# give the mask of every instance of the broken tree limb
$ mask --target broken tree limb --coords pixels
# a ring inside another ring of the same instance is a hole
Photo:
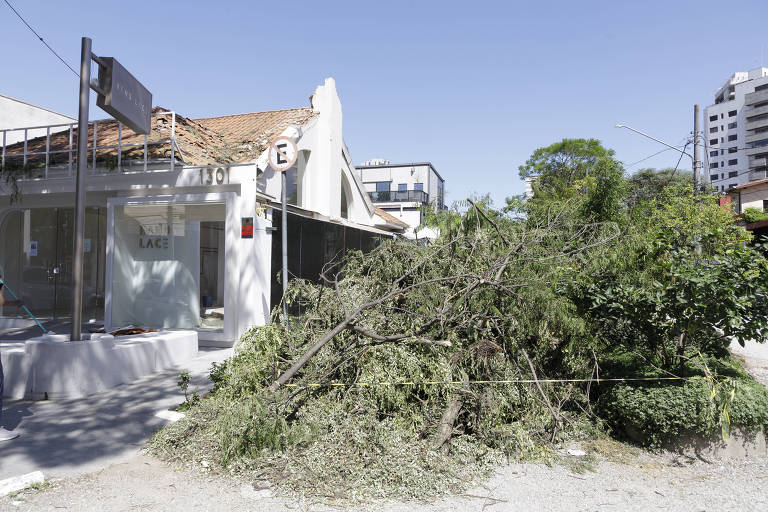
[[[557,432],[562,426],[562,421],[558,412],[553,407],[542,387],[540,383],[532,361],[523,347],[519,347],[528,363],[537,388],[552,415],[555,422],[555,429],[553,430],[552,439],[554,442],[554,438]]]
[[[463,405],[463,401],[460,394],[456,394],[451,399],[441,418],[437,428],[435,447],[435,449],[442,449],[443,447],[451,437],[453,432],[455,422],[460,412]]]

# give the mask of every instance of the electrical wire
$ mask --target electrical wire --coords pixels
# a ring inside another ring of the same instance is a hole
[[[628,169],[640,163],[656,156],[667,151],[669,151],[673,148],[666,148],[664,149],[659,151],[649,156],[630,164],[626,165],[625,168]]]
[[[8,6],[16,15],[29,29],[58,59],[78,77],[79,77],[79,73],[62,58],[43,38],[43,37],[39,35],[11,4],[10,4],[8,0],[3,0]]]

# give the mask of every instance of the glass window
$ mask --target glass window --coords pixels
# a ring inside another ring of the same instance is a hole
[[[223,331],[225,312],[224,296],[225,262],[225,229],[226,207],[223,203],[201,204],[168,204],[124,205],[115,208],[114,245],[112,288],[112,324],[116,327],[127,325],[157,328],[184,328],[205,331]]]
[[[738,159],[731,159],[728,161],[728,165],[737,165],[738,161]]]
[[[733,135],[729,135],[728,137],[728,141],[733,141],[737,140],[737,135],[735,134]]]
[[[718,131],[718,127],[716,126],[710,128],[709,133],[716,133]]]
[[[731,171],[728,173],[728,177],[731,178],[736,178],[738,176],[738,172],[736,171]]]
[[[401,184],[398,184],[398,192],[402,192],[407,191],[407,184],[403,183],[399,183]]]
[[[718,139],[716,138],[714,139],[710,139],[709,143],[711,144],[709,145],[714,145],[718,144]]]
[[[419,191],[423,191],[423,183],[415,183],[414,186],[414,190]]]
[[[713,115],[712,115],[709,117],[709,121],[716,121],[718,118],[717,114]]]
[[[768,200],[763,200],[762,202],[763,206],[763,210],[764,212],[768,212]]]
[[[711,174],[710,177],[710,181],[714,181],[718,180],[718,174]]]
[[[729,117],[733,117],[737,115],[737,111],[735,110],[731,110],[733,111],[729,111],[728,114]]]
[[[735,122],[728,124],[728,129],[735,129],[737,127],[737,123]]]
[[[718,151],[716,150],[710,151],[710,156],[718,156]]]
[[[736,153],[737,151],[737,147],[732,147],[728,148],[728,153]]]
[[[712,162],[714,163],[710,163],[710,169],[718,168],[718,163],[716,162]]]
[[[376,182],[375,187],[376,185],[376,192],[386,192],[390,191],[390,183],[392,182]]]

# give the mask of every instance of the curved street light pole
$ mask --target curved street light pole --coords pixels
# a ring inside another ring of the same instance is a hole
[[[699,193],[701,180],[700,176],[701,172],[701,161],[699,155],[699,139],[700,135],[699,124],[699,106],[697,103],[694,107],[694,153],[693,155],[670,144],[632,127],[619,123],[614,126],[617,128],[625,128],[645,137],[655,141],[691,158],[693,170],[693,183],[694,195]]]

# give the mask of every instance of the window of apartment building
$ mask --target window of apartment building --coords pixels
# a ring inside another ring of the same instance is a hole
[[[738,172],[736,171],[731,171],[728,173],[728,177],[731,178],[736,178],[738,176]]]
[[[763,84],[765,85],[762,85],[755,87],[755,92],[756,92],[768,89],[768,84]]]
[[[735,129],[737,127],[737,123],[735,122],[728,124],[728,129]]]
[[[714,145],[718,144],[718,139],[716,138],[714,139],[710,139],[709,143],[711,144],[709,145]]]
[[[721,144],[722,143],[726,142],[725,141],[725,140],[722,136],[720,139]]]
[[[709,131],[711,133],[716,133],[718,131],[718,127],[716,126],[712,127],[711,127]]]
[[[414,190],[421,191],[423,191],[423,183],[415,183],[414,186]]]
[[[709,122],[716,121],[718,118],[717,114],[709,116]]]
[[[724,149],[720,149],[720,156],[723,156],[724,154]]]
[[[711,174],[710,177],[710,181],[717,181],[719,176],[718,174]]]
[[[731,110],[733,111],[729,111],[728,114],[729,117],[735,117],[737,115],[737,111],[735,110]]]
[[[737,165],[738,161],[738,159],[731,159],[728,161],[728,165]]]
[[[718,151],[716,150],[712,150],[714,151],[710,151],[709,155],[712,156],[718,156]]]
[[[733,146],[735,147],[732,147],[728,148],[728,153],[736,153],[737,151],[737,147]]]
[[[763,200],[763,210],[764,212],[768,212],[768,200]]]
[[[398,186],[398,192],[403,192],[407,191],[407,184],[403,183],[399,183]]]
[[[713,169],[718,168],[718,163],[716,162],[712,162],[714,163],[710,163],[710,169]]]
[[[377,182],[375,183],[376,187],[376,192],[389,192],[390,190],[390,182]]]
[[[728,141],[733,141],[737,140],[737,135],[735,134],[728,136]]]

